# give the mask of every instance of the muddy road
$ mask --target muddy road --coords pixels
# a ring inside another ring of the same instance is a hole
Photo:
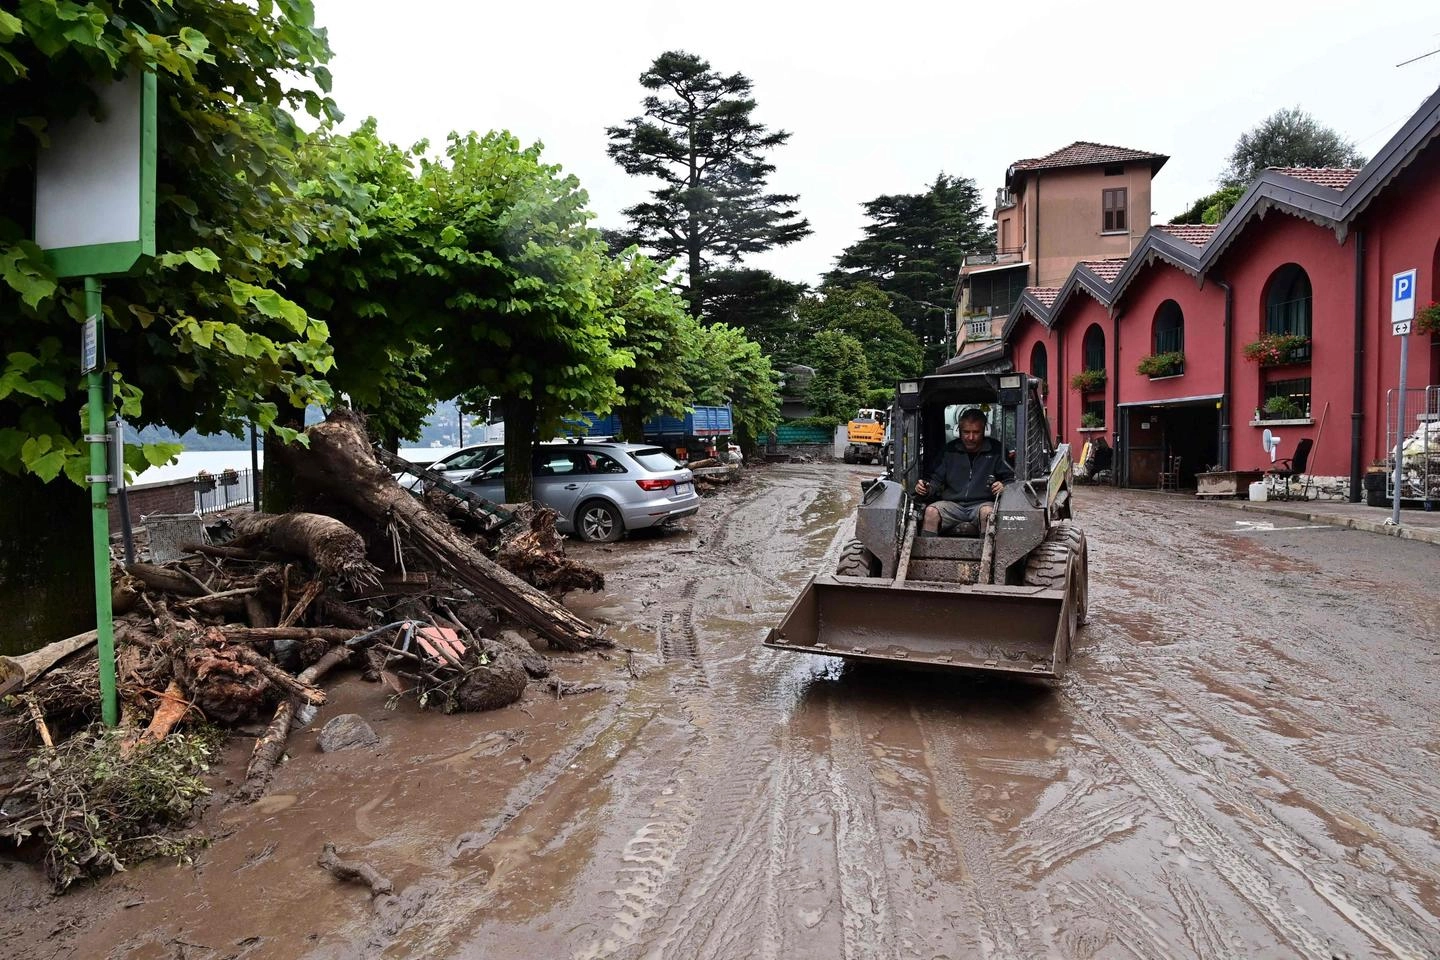
[[[347,680],[326,711],[361,713],[383,737],[376,750],[323,755],[300,733],[267,799],[252,807],[216,807],[204,824],[218,839],[189,866],[153,863],[55,900],[24,865],[0,870],[0,887],[11,906],[0,925],[0,956],[53,957],[851,958],[1440,957],[1440,550],[1428,545],[1241,513],[1188,500],[1083,489],[1079,505],[1091,545],[1091,623],[1080,632],[1071,674],[1057,685],[1010,683],[852,667],[757,647],[812,572],[834,562],[866,470],[831,464],[753,469],[744,485],[711,499],[686,530],[575,552],[607,572],[606,596],[571,601],[634,655],[560,664],[567,678],[604,681],[609,691],[561,700],[536,692],[519,707],[479,716],[419,716],[409,704],[388,711],[378,687]],[[398,895],[376,899],[314,866],[325,841],[392,878]],[[226,773],[243,769],[245,743],[236,744]]]

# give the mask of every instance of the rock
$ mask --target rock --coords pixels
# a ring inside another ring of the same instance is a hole
[[[379,743],[379,738],[367,722],[356,714],[345,714],[335,717],[326,723],[319,733],[317,741],[319,749],[323,752],[331,752],[365,746],[371,746]]]

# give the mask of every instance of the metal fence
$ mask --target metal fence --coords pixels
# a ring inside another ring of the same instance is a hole
[[[193,480],[196,512],[201,514],[212,513],[255,502],[258,475],[247,469],[227,472],[212,476],[198,476]]]
[[[1440,386],[1431,385],[1425,387],[1407,388],[1405,395],[1405,422],[1400,437],[1403,441],[1400,499],[1405,500],[1425,501],[1428,506],[1440,501]],[[1386,497],[1394,498],[1394,452],[1397,440],[1398,390],[1387,390],[1386,443],[1387,457]]]

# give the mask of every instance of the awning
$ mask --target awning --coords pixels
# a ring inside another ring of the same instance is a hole
[[[1223,394],[1206,395],[1130,402],[1116,404],[1120,408],[1159,407],[1170,407],[1196,405],[1201,403],[1218,401],[1223,399]]]
[[[1029,268],[1030,262],[1014,262],[1016,263],[1000,264],[972,269],[967,269],[962,276],[968,277],[983,273],[1020,268]]]

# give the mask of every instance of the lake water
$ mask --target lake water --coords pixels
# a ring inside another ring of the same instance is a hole
[[[142,484],[193,477],[202,470],[217,475],[225,469],[248,470],[253,466],[249,449],[218,451],[187,451],[181,453],[177,462],[168,465],[149,468],[130,482],[132,486]],[[398,455],[408,460],[423,463],[432,462],[453,453],[460,448],[452,447],[433,447],[429,448],[401,448]],[[260,464],[263,470],[264,455],[262,450],[259,454]]]

